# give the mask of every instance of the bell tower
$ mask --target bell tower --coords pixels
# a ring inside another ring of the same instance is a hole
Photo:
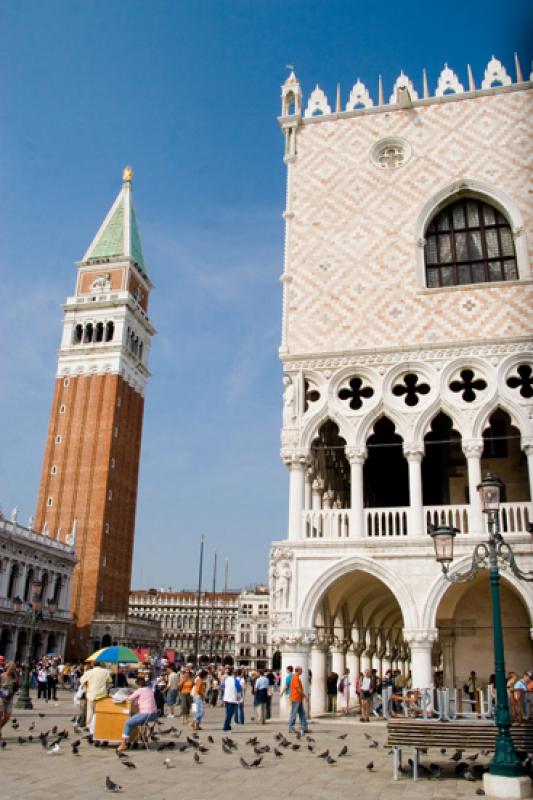
[[[79,562],[74,573],[71,607],[74,620],[69,645],[69,656],[84,656],[90,648],[91,626],[96,616],[127,615],[132,562],[137,492],[145,387],[149,377],[148,358],[154,329],[148,315],[149,296],[152,285],[146,270],[132,194],[132,169],[124,169],[122,186],[111,208],[77,268],[75,294],[67,298],[54,393],[36,512],[35,530],[58,540],[75,542]]]

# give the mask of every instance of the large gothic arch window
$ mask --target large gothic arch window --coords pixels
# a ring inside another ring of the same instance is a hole
[[[518,280],[517,262],[512,231],[508,221],[499,210],[485,202],[473,197],[466,197],[449,204],[435,214],[426,229],[425,260],[427,288],[433,288],[498,281]]]

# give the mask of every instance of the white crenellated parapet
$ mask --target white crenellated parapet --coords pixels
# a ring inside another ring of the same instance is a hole
[[[348,101],[345,108],[346,111],[356,110],[362,108],[368,108],[373,107],[374,104],[364,83],[363,84],[358,77],[356,82],[353,86],[350,93]]]
[[[331,114],[331,109],[326,96],[322,89],[317,85],[309,97],[308,104],[303,117],[308,118],[318,115],[326,115]]]
[[[404,74],[403,69],[395,82],[393,88],[389,101],[390,104],[398,104],[398,89],[407,89],[411,100],[418,100],[418,95],[411,80]]]
[[[481,85],[481,89],[488,89],[494,86],[506,86],[511,85],[512,81],[505,68],[499,60],[492,56],[488,64],[484,74],[484,79]]]
[[[437,87],[435,92],[435,96],[439,97],[450,94],[460,93],[464,93],[464,87],[460,82],[456,73],[445,64],[444,68],[441,72],[439,76]]]

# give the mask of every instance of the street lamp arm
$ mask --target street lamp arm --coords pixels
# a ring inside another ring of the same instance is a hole
[[[442,566],[443,574],[447,581],[456,584],[470,582],[480,570],[487,568],[489,557],[489,546],[484,543],[479,543],[475,548],[472,557],[472,562],[469,570],[461,573],[450,574],[448,565],[443,563]]]
[[[498,542],[496,550],[498,556],[502,562],[502,566],[504,569],[508,566],[516,577],[522,580],[529,581],[533,581],[533,571],[525,572],[521,570],[516,562],[515,556],[510,545],[502,540]]]

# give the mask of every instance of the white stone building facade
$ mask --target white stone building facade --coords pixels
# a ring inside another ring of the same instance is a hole
[[[270,622],[270,602],[268,586],[255,586],[255,587],[241,591],[239,598],[239,610],[236,629],[235,656],[235,662],[236,666],[253,670],[270,668],[272,664],[272,656]]]
[[[9,521],[0,514],[0,653],[7,660],[11,659],[22,660],[28,656],[29,634],[29,623],[25,616],[30,607],[32,581],[40,581],[42,585],[43,618],[38,622],[34,632],[34,652],[37,657],[52,652],[60,655],[64,654],[68,628],[72,621],[70,605],[71,580],[74,567],[77,562],[74,545],[55,540],[34,531],[29,527],[22,526],[18,521],[15,509]],[[15,612],[13,601],[17,598],[23,602],[21,612]],[[52,616],[48,611],[48,603],[51,599],[58,605]]]
[[[449,586],[437,565],[427,526],[444,523],[459,528],[452,571],[462,571],[470,564],[473,547],[485,537],[485,525],[476,487],[487,472],[497,473],[506,487],[499,522],[524,571],[533,567],[529,522],[533,521],[532,286],[533,209],[530,195],[532,82],[524,79],[517,62],[515,80],[492,58],[478,88],[469,68],[467,90],[453,71],[446,66],[432,96],[424,73],[420,94],[406,75],[400,75],[387,102],[380,83],[376,105],[362,82],[356,82],[343,109],[339,91],[335,112],[317,86],[304,113],[300,85],[293,72],[282,88],[282,117],[287,177],[281,347],[284,382],[281,454],[289,472],[289,518],[286,538],[272,544],[269,574],[273,647],[281,649],[283,665],[298,663],[312,670],[311,711],[319,714],[325,709],[325,673],[330,669],[357,674],[365,668],[411,670],[415,687],[431,686],[435,668],[442,668],[447,685],[459,685],[473,668],[485,681],[493,670],[489,590],[486,571],[469,584]],[[530,668],[533,595],[530,584],[503,573],[502,594],[508,669]]]
[[[134,619],[138,617],[159,622],[161,626],[161,636],[160,647],[163,651],[174,650],[183,661],[194,661],[195,651],[196,623],[198,608],[198,594],[192,591],[148,590],[131,590],[129,604],[129,616]],[[201,592],[199,608],[199,657],[202,662],[214,661],[220,663],[229,658],[233,664],[239,608],[239,592]]]

